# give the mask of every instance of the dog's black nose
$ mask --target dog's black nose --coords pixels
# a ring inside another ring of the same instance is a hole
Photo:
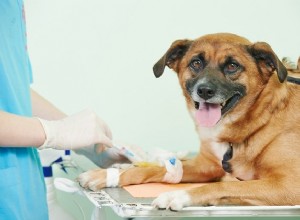
[[[205,100],[207,100],[211,98],[215,95],[215,89],[210,86],[206,85],[200,85],[197,90],[197,94],[202,98]]]

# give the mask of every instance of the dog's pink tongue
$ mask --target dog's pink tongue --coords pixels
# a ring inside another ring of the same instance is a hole
[[[219,104],[201,103],[200,104],[199,108],[196,112],[196,119],[199,125],[203,127],[211,127],[213,126],[220,120],[221,116],[221,107]]]

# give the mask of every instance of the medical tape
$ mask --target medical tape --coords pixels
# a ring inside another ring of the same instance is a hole
[[[119,183],[119,178],[120,174],[119,173],[119,169],[113,168],[109,168],[105,171],[107,171],[106,182],[106,187],[118,187]]]
[[[182,180],[183,172],[182,162],[176,158],[174,157],[164,161],[165,167],[167,172],[166,173],[163,179],[163,182],[172,183],[178,183]]]

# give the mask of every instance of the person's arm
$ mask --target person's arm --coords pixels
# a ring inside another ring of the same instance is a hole
[[[67,116],[67,115],[60,110],[55,106],[35,91],[32,89],[31,88],[31,92],[32,110],[33,116],[36,117],[42,118],[48,120],[58,120],[63,118]]]
[[[0,111],[0,146],[15,147],[22,147],[31,146],[38,147],[42,145],[46,140],[46,136],[43,127],[38,119],[36,118],[25,117],[12,114],[6,112]],[[31,95],[33,116],[38,117],[49,120],[55,120],[64,118],[66,115],[45,99],[33,90],[31,88]]]
[[[109,127],[91,111],[85,111],[69,117],[33,90],[31,90],[31,95],[33,115],[35,117],[24,117],[2,111],[0,111],[0,147],[25,147],[29,146],[34,147],[50,147],[58,149],[73,149],[77,153],[84,155],[93,161],[97,165],[101,167],[107,167],[116,162],[122,162],[127,161],[120,151],[114,148],[104,149],[103,144],[110,147],[112,146],[111,138],[112,138]]]
[[[0,146],[13,147],[22,147],[31,146],[38,147],[42,145],[46,140],[46,136],[42,125],[37,118],[25,117],[12,114],[2,111],[0,111]],[[38,117],[49,120],[55,120],[64,118],[66,115],[45,99],[33,90],[31,90],[32,109],[34,117]]]
[[[44,143],[46,138],[44,130],[41,124],[38,119],[19,116],[14,114],[7,113],[0,110],[0,146],[17,147],[26,146],[30,146],[39,147]]]
[[[74,151],[78,154],[84,155],[92,161],[97,165],[104,168],[108,167],[114,163],[118,162],[119,163],[128,162],[128,159],[124,157],[122,152],[115,148],[108,148],[101,144],[93,144],[84,148],[74,149]],[[49,120],[56,120],[61,119],[66,117],[66,114],[61,111],[51,103],[40,95],[35,91],[31,88],[31,94],[33,113],[34,116]],[[110,138],[112,138],[111,132],[106,125],[106,135]]]
[[[25,146],[39,147],[41,149],[47,148],[64,149],[76,149],[89,146],[96,144],[103,144],[110,147],[112,146],[111,135],[111,131],[104,121],[101,120],[93,111],[87,110],[81,112],[70,116],[67,116],[42,97],[32,90],[31,90],[33,114],[39,117],[24,117],[2,111],[0,111],[0,146]]]

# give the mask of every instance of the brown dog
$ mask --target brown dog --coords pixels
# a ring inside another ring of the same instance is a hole
[[[268,44],[263,42],[253,43],[242,37],[236,35],[223,33],[203,36],[193,41],[187,40],[179,40],[174,42],[166,53],[155,65],[153,69],[156,77],[161,77],[166,65],[176,72],[186,100],[188,109],[195,123],[201,142],[200,152],[193,160],[183,161],[183,174],[181,182],[214,182],[201,187],[185,191],[177,191],[163,194],[156,199],[153,204],[160,208],[167,208],[178,210],[185,206],[196,205],[217,205],[226,204],[249,205],[300,205],[300,89],[299,80],[291,77],[288,72],[296,76],[300,69],[287,69],[279,59]],[[162,182],[167,171],[165,167],[136,167],[125,170],[121,173],[118,186],[154,182]],[[91,170],[79,176],[79,180],[82,186],[95,190],[105,187],[106,175],[106,169]],[[238,181],[220,181],[227,173]]]

